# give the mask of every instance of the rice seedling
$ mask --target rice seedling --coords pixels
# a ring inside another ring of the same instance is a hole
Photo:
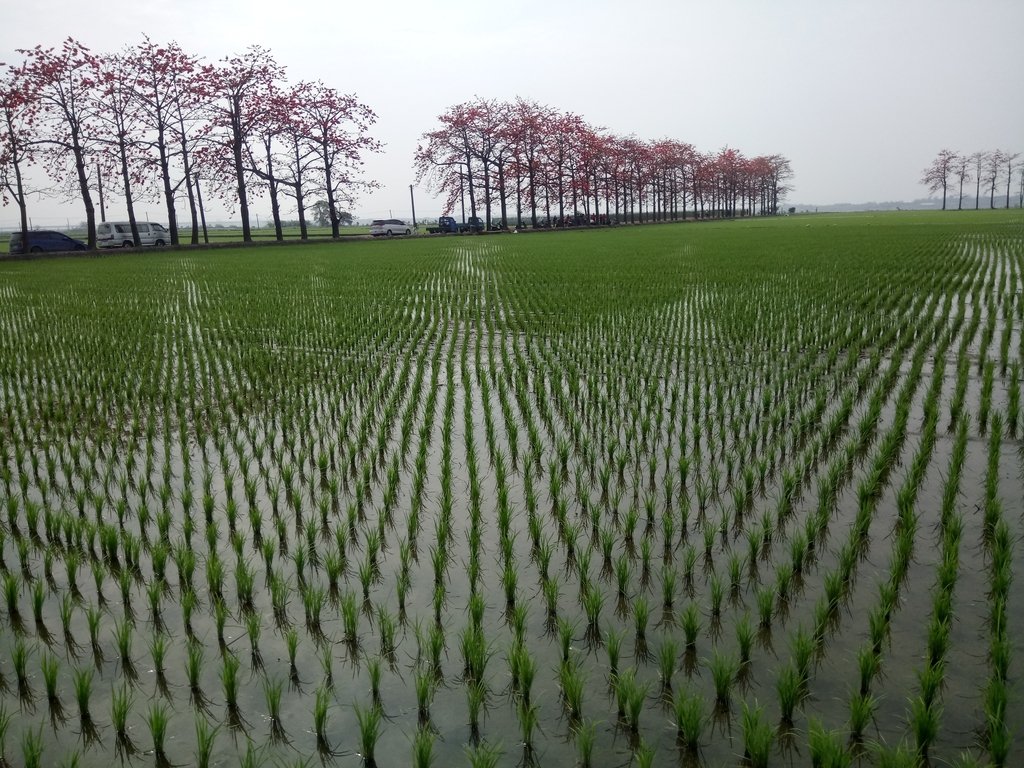
[[[866,730],[874,720],[879,701],[868,693],[856,693],[851,696],[849,704],[849,718],[850,740],[855,743],[862,742]]]
[[[42,725],[38,729],[34,730],[30,727],[23,731],[21,741],[23,765],[27,768],[39,768],[43,765],[42,758],[44,747],[42,736]]]
[[[355,703],[354,708],[359,730],[359,753],[365,765],[369,768],[375,768],[376,764],[375,755],[376,745],[380,735],[383,718],[381,711],[372,706],[365,709]]]
[[[677,693],[673,703],[674,722],[679,744],[690,753],[695,753],[700,749],[707,720],[704,699],[698,694],[682,690]]]
[[[159,702],[155,702],[150,705],[146,718],[146,722],[150,732],[156,764],[163,767],[169,767],[171,763],[166,753],[166,743],[170,721],[170,714],[167,708]]]
[[[151,637],[149,645],[149,649],[153,665],[153,670],[156,676],[157,689],[164,695],[169,697],[169,692],[168,683],[166,678],[165,661],[166,655],[168,648],[168,641],[166,636],[161,634],[156,634]]]
[[[721,712],[727,712],[731,709],[732,697],[732,688],[740,668],[739,661],[734,657],[723,653],[716,649],[713,654],[708,664],[715,690],[716,698],[716,708]]]
[[[413,738],[412,761],[414,768],[430,768],[434,763],[434,749],[435,735],[429,728],[418,728]]]
[[[584,720],[577,725],[573,732],[576,742],[578,757],[578,765],[582,768],[593,768],[596,742],[596,724],[590,720]]]
[[[268,716],[270,723],[270,739],[272,744],[287,742],[287,735],[283,725],[281,714],[281,703],[283,684],[280,680],[263,679],[263,687]]]
[[[414,686],[416,695],[418,720],[421,728],[429,726],[430,720],[430,708],[437,685],[433,672],[425,672],[421,670],[417,670],[414,677]],[[480,681],[470,680],[471,684],[483,685]]]
[[[810,756],[813,765],[828,766],[835,768],[847,768],[852,764],[853,758],[839,734],[834,731],[827,731],[817,718],[812,717],[809,721],[807,740]]]
[[[195,727],[197,747],[196,756],[196,764],[197,768],[208,768],[211,764],[215,744],[216,736],[220,727],[211,727],[205,718],[201,716],[197,716],[195,720]]]
[[[111,722],[115,735],[115,751],[119,757],[132,757],[138,751],[131,737],[128,724],[128,719],[134,707],[134,699],[131,689],[125,682],[119,688],[112,690],[111,701]]]
[[[44,654],[40,661],[40,665],[44,683],[51,723],[56,727],[58,723],[64,723],[63,705],[59,695],[58,684],[58,677],[60,669],[60,662],[50,654]]]
[[[579,723],[582,717],[584,694],[586,686],[586,677],[576,663],[568,663],[561,666],[559,674],[559,682],[564,707],[571,727]]]
[[[76,703],[79,711],[79,722],[83,741],[88,745],[94,743],[99,740],[99,732],[90,710],[92,692],[93,670],[89,669],[77,668],[73,674],[73,685]]]
[[[752,708],[744,701],[742,711],[742,726],[744,749],[744,758],[752,768],[767,768],[774,738],[774,732],[770,725],[764,720],[762,708],[756,704]]]
[[[322,756],[328,756],[332,754],[332,749],[326,734],[330,694],[326,687],[318,687],[315,693],[314,707],[313,711],[314,729],[316,735],[317,751]]]

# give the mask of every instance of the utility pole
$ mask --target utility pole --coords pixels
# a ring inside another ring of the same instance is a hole
[[[411,183],[409,186],[411,206],[413,222],[412,223],[414,228],[417,227],[414,197],[413,186]]]

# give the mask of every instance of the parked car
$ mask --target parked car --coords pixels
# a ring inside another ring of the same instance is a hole
[[[130,222],[104,222],[97,225],[97,246],[101,248],[128,247],[135,247]],[[160,224],[148,222],[136,222],[140,240],[141,246],[164,246],[169,240],[168,230]]]
[[[9,253],[14,254],[71,251],[82,251],[87,250],[87,245],[58,231],[42,230],[31,230],[27,233],[28,237],[27,242],[23,242],[23,233],[19,231],[12,232],[9,242]]]
[[[375,237],[382,236],[390,237],[396,235],[410,235],[412,231],[411,227],[404,221],[397,219],[388,219],[384,220],[376,220],[372,221],[369,229],[369,234]]]

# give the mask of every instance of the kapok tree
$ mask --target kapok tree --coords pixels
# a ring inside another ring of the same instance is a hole
[[[99,60],[82,44],[69,36],[59,49],[37,47],[30,50],[18,49],[26,58],[24,63],[14,71],[33,95],[38,108],[34,122],[35,136],[33,143],[50,158],[49,168],[57,180],[69,181],[68,170],[72,173],[85,210],[88,248],[96,248],[96,222],[87,166],[96,148],[94,126],[97,100],[91,97],[97,86],[99,75]]]
[[[199,225],[192,175],[192,150],[199,137],[198,124],[202,106],[206,103],[205,85],[198,59],[188,54],[176,43],[161,45],[154,43],[147,36],[130,54],[132,67],[135,74],[134,92],[136,113],[147,129],[150,152],[155,155],[167,215],[171,244],[179,244],[179,236],[175,199],[181,189],[185,190],[191,217],[192,244],[198,243]]]
[[[332,237],[340,237],[339,201],[352,202],[355,188],[370,188],[377,185],[359,178],[363,152],[380,152],[381,144],[368,133],[376,120],[376,114],[353,94],[341,94],[319,82],[305,85],[294,102],[295,117],[303,127],[306,143],[318,159],[331,220]]]
[[[137,109],[134,63],[132,59],[122,54],[113,54],[100,58],[97,87],[93,91],[93,97],[98,101],[94,111],[96,122],[96,142],[107,151],[101,153],[119,175],[133,241],[136,246],[141,245],[134,207],[135,197],[133,189],[137,183],[144,183],[150,175],[142,172],[144,150],[140,149],[144,140],[145,126]]]
[[[33,146],[31,142],[34,105],[24,79],[17,77],[12,70],[0,81],[0,199],[6,207],[12,200],[19,208],[19,224],[23,237],[23,242],[27,242],[28,221],[27,204],[27,191],[23,172],[27,164],[31,163]]]
[[[275,84],[284,79],[284,69],[274,59],[269,51],[259,46],[250,46],[243,55],[225,58],[219,66],[203,68],[203,77],[211,102],[209,106],[210,114],[209,151],[204,155],[214,172],[231,177],[241,217],[243,242],[252,242],[246,172],[246,142],[255,135],[266,115],[264,100]]]
[[[425,182],[430,190],[446,195],[445,212],[451,212],[456,202],[463,199],[467,191],[470,203],[471,216],[476,218],[476,179],[477,155],[474,151],[472,125],[474,118],[474,110],[468,104],[458,104],[437,118],[442,125],[437,129],[423,134],[414,156],[417,182]]]
[[[950,178],[954,171],[957,157],[957,153],[948,149],[943,149],[928,167],[924,169],[921,181],[931,192],[942,191],[942,210],[946,209],[947,190]]]

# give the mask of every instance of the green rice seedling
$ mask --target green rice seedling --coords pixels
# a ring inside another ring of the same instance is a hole
[[[775,611],[776,599],[776,590],[771,584],[757,588],[756,599],[758,607],[759,624],[762,629],[767,630],[771,628],[773,615]]]
[[[576,624],[565,619],[559,619],[557,628],[561,662],[564,663],[568,662],[570,653],[572,646],[572,641],[576,631]]]
[[[374,706],[382,709],[382,696],[381,692],[382,672],[383,668],[379,658],[372,658],[368,663],[367,667],[371,685],[371,699]],[[325,655],[326,659],[330,657],[329,650]]]
[[[131,690],[127,683],[122,682],[120,688],[112,690],[111,699],[111,721],[115,734],[115,751],[119,757],[125,756],[130,757],[137,753],[137,749],[130,735],[128,724],[128,718],[133,708],[134,700]]]
[[[699,609],[695,603],[689,602],[684,610],[681,622],[687,648],[695,649],[696,645],[697,637],[701,629],[702,623]]]
[[[23,623],[18,605],[21,588],[21,583],[17,575],[10,572],[4,573],[3,588],[5,603],[9,621],[12,627],[20,634],[23,630]]]
[[[434,748],[435,736],[432,730],[428,728],[418,728],[413,738],[413,758],[412,763],[415,768],[430,768],[434,763]]]
[[[793,727],[795,709],[804,696],[805,685],[796,666],[791,662],[780,669],[776,682],[776,687],[781,715],[781,726],[783,730],[788,731]]]
[[[187,589],[180,595],[180,604],[182,612],[182,621],[186,636],[190,639],[194,638],[194,629],[192,623],[192,618],[193,612],[198,602],[197,594],[191,589]]]
[[[570,723],[570,727],[574,727],[582,717],[582,711],[586,682],[586,678],[578,664],[570,663],[561,665],[559,673],[559,682],[561,690],[563,704]]]
[[[466,748],[466,755],[469,762],[470,768],[497,768],[503,753],[500,746],[483,742],[472,745],[472,747]]]
[[[802,686],[806,687],[809,682],[812,663],[816,648],[814,639],[801,625],[793,636],[792,645],[792,655]]]
[[[932,744],[938,736],[941,723],[941,709],[936,702],[928,706],[922,697],[916,696],[911,699],[909,716],[910,726],[915,738],[917,753],[923,765],[930,764],[929,752]]]
[[[740,619],[736,622],[735,629],[739,654],[739,666],[741,673],[748,671],[751,663],[751,654],[755,632],[750,622],[748,613],[744,613]]]
[[[874,648],[868,645],[864,645],[858,650],[857,657],[857,662],[860,683],[859,692],[863,697],[868,694],[873,679],[879,674],[881,667],[881,658]]]
[[[327,735],[327,723],[330,698],[329,690],[322,686],[317,688],[315,695],[313,715],[318,753],[323,756],[333,754]]]
[[[276,744],[287,741],[287,736],[281,717],[281,701],[283,686],[283,682],[277,679],[273,680],[264,678],[263,688],[270,726],[270,740],[272,744]]]
[[[431,628],[427,641],[428,655],[428,660],[430,667],[435,679],[439,684],[444,680],[443,664],[443,659],[446,649],[446,640],[444,630],[435,623]]]
[[[640,718],[648,691],[648,684],[641,685],[636,682],[634,674],[619,678],[625,686],[625,718],[631,733],[635,736],[639,734]]]
[[[742,711],[742,725],[744,749],[744,758],[752,768],[767,768],[774,738],[773,728],[765,721],[762,708],[756,704],[752,708],[744,701]]]
[[[869,694],[856,693],[850,698],[849,712],[850,740],[855,743],[862,742],[866,729],[873,721],[878,704],[878,700]]]
[[[722,614],[722,600],[725,599],[725,586],[718,577],[718,573],[712,573],[711,582],[711,614],[713,624],[717,624],[721,620]]]
[[[160,634],[156,634],[151,637],[149,645],[149,649],[153,664],[153,668],[156,675],[157,687],[160,692],[166,695],[169,695],[165,666],[165,660],[168,647],[168,641],[166,635]]]
[[[514,638],[520,642],[524,639],[526,630],[529,611],[527,603],[521,603],[514,608],[508,618],[508,623],[512,629]]]
[[[519,725],[521,741],[523,745],[526,761],[531,763],[533,758],[535,734],[540,724],[540,711],[538,705],[529,705],[521,701],[516,710]]]
[[[155,702],[150,705],[146,718],[153,744],[153,752],[158,766],[167,766],[171,765],[166,753],[166,742],[170,720],[170,714],[167,708],[159,702]]]
[[[196,764],[197,768],[208,768],[211,763],[215,744],[216,736],[220,727],[211,727],[205,718],[201,716],[196,716],[195,725],[197,747],[196,758]]]
[[[191,641],[187,644],[186,667],[186,674],[190,691],[190,703],[198,709],[205,709],[207,701],[201,686],[203,660],[203,646],[195,641]]]
[[[222,655],[228,653],[228,647],[225,633],[227,620],[230,614],[227,604],[224,600],[216,600],[213,604],[214,621],[218,643]]]
[[[286,647],[289,660],[289,676],[291,684],[294,688],[298,688],[300,683],[296,660],[299,637],[297,630],[293,627],[289,627],[285,634]]]
[[[742,579],[743,557],[735,552],[731,552],[728,561],[729,579],[729,586],[731,598],[734,602],[738,601],[742,587]]]
[[[90,708],[93,674],[93,670],[86,668],[77,668],[73,674],[73,685],[75,697],[79,712],[79,720],[82,737],[86,744],[95,743],[99,738],[98,729],[92,717]]]
[[[59,695],[58,684],[58,677],[60,669],[60,661],[47,652],[40,658],[40,663],[51,721],[55,725],[64,722],[63,706]]]
[[[43,765],[42,758],[44,747],[42,736],[42,725],[38,729],[34,730],[30,727],[23,731],[21,741],[23,764],[26,768],[39,768]]]
[[[32,604],[33,616],[37,634],[42,641],[48,645],[52,643],[52,637],[44,621],[43,611],[46,600],[46,586],[42,580],[37,580],[32,587]]]
[[[436,688],[436,681],[432,672],[426,672],[422,670],[417,670],[414,677],[414,686],[417,702],[417,713],[420,727],[428,727],[430,722],[430,708]],[[482,683],[482,681],[470,681],[473,682]]]
[[[737,659],[716,649],[708,665],[711,673],[716,695],[716,706],[720,712],[727,712],[731,709],[732,693],[732,687],[739,670],[739,663]]]
[[[663,626],[673,626],[675,622],[674,609],[676,585],[676,571],[672,567],[665,565],[662,569],[661,577],[662,587],[662,616],[659,624]]]
[[[633,751],[633,755],[637,762],[638,768],[650,768],[654,765],[657,754],[654,747],[646,743],[640,738]]]
[[[590,720],[585,720],[578,723],[573,732],[577,746],[578,760],[578,765],[582,768],[593,768],[594,763],[596,740],[596,724]]]
[[[640,596],[634,601],[633,606],[635,655],[639,658],[647,659],[650,655],[647,642],[647,630],[649,622],[650,613],[650,609],[649,605],[644,597]]]
[[[359,619],[359,610],[355,594],[347,590],[342,597],[341,606],[341,611],[343,623],[343,638],[352,656],[357,656],[360,644],[358,631]]]
[[[263,661],[260,646],[260,639],[262,626],[260,614],[253,612],[245,616],[246,630],[247,636],[249,640],[250,652],[250,663],[253,671],[257,671],[263,669]]]
[[[223,655],[220,677],[228,713],[228,722],[233,727],[240,727],[241,720],[238,696],[240,687],[239,672],[240,662],[233,653],[229,652]]]
[[[29,648],[22,639],[18,637],[11,654],[11,659],[14,667],[17,680],[18,696],[23,708],[31,710],[33,707],[34,697],[28,672],[28,666]]]
[[[672,680],[678,665],[678,658],[679,654],[678,647],[671,637],[663,639],[658,652],[658,667],[662,696],[667,700],[671,700],[672,688]]]
[[[812,765],[839,768],[848,768],[852,763],[852,757],[840,735],[834,731],[827,731],[817,718],[812,717],[809,721],[807,740]]]
[[[707,717],[703,698],[697,693],[690,694],[685,690],[681,690],[676,695],[673,705],[674,720],[677,733],[677,740],[682,747],[692,754],[697,752],[700,748]]]
[[[354,707],[359,729],[359,753],[368,768],[375,768],[376,764],[375,757],[376,744],[380,736],[381,726],[383,719],[382,712],[374,707],[362,708],[357,703]]]
[[[587,626],[585,632],[585,638],[589,645],[599,645],[602,641],[602,635],[600,625],[600,619],[601,613],[604,603],[604,594],[598,589],[590,588],[587,592],[583,599],[583,603],[587,618]]]
[[[606,636],[606,647],[609,669],[609,674],[610,680],[613,684],[619,673],[619,664],[621,653],[622,640],[625,633],[615,630],[610,630]]]

